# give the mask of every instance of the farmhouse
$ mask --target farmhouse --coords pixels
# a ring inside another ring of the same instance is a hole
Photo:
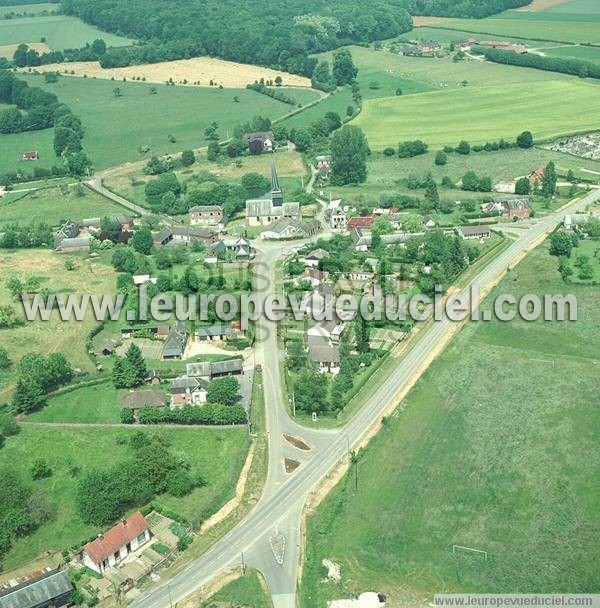
[[[186,375],[191,377],[211,379],[213,378],[231,375],[239,375],[243,373],[243,362],[241,358],[215,362],[189,363],[186,367]]]
[[[22,160],[25,161],[38,160],[39,158],[39,153],[36,151],[28,151],[30,152],[26,152],[22,153]]]
[[[316,157],[316,165],[318,170],[323,174],[329,174],[331,167],[331,155],[320,155]]]
[[[190,223],[192,226],[201,225],[217,225],[223,220],[223,211],[222,207],[215,205],[207,205],[205,206],[195,206],[189,209]]]
[[[320,261],[329,257],[329,252],[323,249],[319,248],[312,251],[304,257],[304,266],[317,267]]]
[[[539,183],[543,180],[545,173],[545,171],[543,167],[535,170],[528,176],[530,182],[533,186],[535,183]]]
[[[207,227],[199,226],[174,226],[170,227],[166,227],[153,235],[154,246],[163,246],[190,245],[196,241],[205,245],[212,245],[217,242],[218,237],[216,232]]]
[[[499,193],[510,194],[514,194],[516,185],[514,181],[509,182],[500,182],[494,185],[494,191]]]
[[[366,216],[358,216],[350,218],[347,222],[347,230],[351,231],[355,228],[363,228],[370,229],[373,223],[374,219],[374,215],[370,215]]]
[[[463,226],[458,229],[458,233],[461,238],[467,240],[474,239],[478,239],[489,238],[491,234],[490,228],[488,226],[478,225],[470,225],[468,226]]]
[[[188,335],[185,323],[178,321],[174,327],[170,330],[165,342],[162,353],[162,359],[181,359],[183,356],[187,342]]]
[[[233,334],[232,326],[216,325],[215,326],[205,327],[201,327],[197,329],[195,334],[197,339],[201,341],[224,341]]]
[[[210,255],[219,258],[225,257],[228,255],[232,256],[237,261],[241,261],[248,260],[250,257],[251,249],[250,242],[246,239],[242,237],[223,238],[215,244],[211,251]]]
[[[256,153],[261,150],[267,152],[272,152],[274,147],[274,134],[271,131],[259,132],[248,133],[244,136],[251,152]]]
[[[61,608],[70,604],[73,587],[66,571],[50,570],[4,589],[0,589],[0,608]]]
[[[430,229],[435,228],[437,224],[435,220],[429,215],[426,215],[421,218],[421,222],[424,227]]]
[[[160,408],[166,407],[167,399],[165,392],[159,391],[140,390],[138,391],[131,391],[123,396],[121,399],[121,408],[131,410],[137,419],[140,410],[145,407]]]
[[[307,238],[313,236],[319,232],[321,226],[319,221],[315,220],[306,223],[287,218],[281,218],[269,226],[267,230],[261,232],[260,237],[264,240],[277,240],[289,238]]]
[[[199,405],[206,402],[208,383],[207,379],[185,376],[172,379],[170,387],[171,395],[171,399],[170,403],[171,409],[179,408],[188,405]]]
[[[274,163],[272,167],[271,191],[269,198],[246,200],[246,225],[250,227],[264,226],[268,226],[280,219],[285,218],[299,221],[301,217],[300,203],[296,202],[284,202],[282,189],[279,183],[277,172]]]
[[[576,214],[571,214],[565,215],[563,222],[565,230],[570,230],[576,227],[585,225],[588,221],[592,215],[585,213],[580,213]]]
[[[526,218],[530,217],[532,211],[529,198],[495,197],[492,202],[484,206],[484,211],[498,211],[501,216],[506,219],[521,218]]]
[[[150,528],[144,516],[139,512],[135,512],[103,535],[99,535],[96,539],[85,546],[81,556],[82,563],[89,568],[101,574],[109,568],[117,565],[129,555],[145,545],[151,538]]]
[[[321,373],[330,373],[335,375],[339,372],[340,364],[340,355],[339,348],[331,344],[330,340],[324,337],[309,336],[307,341],[308,345],[308,351],[310,360],[317,364]]]

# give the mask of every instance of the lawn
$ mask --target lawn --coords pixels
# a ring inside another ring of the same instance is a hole
[[[272,118],[283,116],[293,110],[291,106],[250,90],[182,87],[128,82],[113,82],[101,79],[88,79],[64,76],[55,84],[45,83],[41,75],[23,75],[31,86],[39,86],[53,92],[81,118],[85,129],[84,148],[93,161],[96,170],[128,161],[139,160],[150,156],[178,152],[187,148],[196,148],[206,144],[203,130],[214,121],[218,122],[220,138],[226,139],[236,125],[258,114]],[[28,139],[22,135],[0,136],[0,145],[7,136],[15,152],[4,162],[0,161],[0,172],[23,167],[19,153],[25,149],[38,149],[37,141],[51,143],[52,131],[45,131]],[[55,164],[58,160],[44,147],[40,163],[43,167]],[[114,88],[120,89],[121,96],[115,97]],[[148,152],[142,152],[141,148],[149,148]],[[20,148],[15,146],[15,141],[20,142]],[[152,89],[158,92],[154,95],[150,93]],[[236,96],[240,102],[233,101]]]
[[[510,36],[536,40],[545,40],[569,43],[587,43],[600,44],[600,34],[598,29],[600,18],[596,2],[593,13],[586,10],[575,12],[548,11],[530,12],[509,10],[489,18],[481,19],[449,19],[436,27],[490,35]],[[586,8],[580,5],[581,9]]]
[[[60,188],[52,188],[37,190],[30,193],[10,193],[0,199],[0,225],[9,222],[19,222],[25,224],[36,222],[44,222],[51,226],[59,225],[63,221],[70,218],[77,220],[105,216],[114,213],[122,213],[124,209],[101,196],[84,187],[79,188],[64,186]]]
[[[0,45],[41,42],[43,37],[45,43],[53,50],[60,50],[82,47],[96,39],[100,38],[104,40],[108,46],[114,47],[131,45],[133,41],[129,39],[104,32],[83,22],[75,17],[57,15],[51,16],[32,17],[0,21]]]
[[[30,277],[37,277],[42,288],[54,293],[68,293],[112,294],[115,289],[115,273],[112,267],[98,261],[86,259],[79,253],[67,256],[41,249],[31,250],[3,251],[0,257],[0,305],[10,305],[24,318],[21,306],[12,298],[5,285],[5,279],[14,274],[23,281]],[[9,350],[12,361],[17,362],[22,355],[29,352],[35,352],[47,355],[57,351],[65,354],[73,366],[87,372],[93,373],[96,369],[93,362],[87,355],[85,342],[88,334],[96,325],[93,315],[88,314],[83,322],[73,320],[66,322],[59,321],[56,309],[47,323],[42,321],[26,322],[23,326],[0,330],[0,342],[10,346]],[[0,381],[0,401],[8,400],[12,384],[10,375]],[[75,260],[76,266],[74,270],[66,272],[65,260],[69,258]]]
[[[24,424],[19,435],[9,438],[0,453],[0,464],[18,468],[28,477],[32,461],[42,456],[52,468],[53,474],[50,478],[36,481],[35,485],[50,496],[57,508],[57,515],[31,535],[17,541],[3,564],[5,569],[15,568],[46,550],[61,550],[83,541],[101,530],[83,523],[77,514],[74,502],[77,480],[86,470],[111,466],[127,458],[131,450],[126,444],[126,439],[139,429],[87,428],[31,427]],[[159,496],[158,501],[187,518],[196,519],[207,513],[212,513],[233,496],[237,480],[247,454],[248,439],[246,430],[171,429],[147,432],[164,434],[172,443],[172,450],[185,457],[194,470],[201,470],[209,483],[181,500]],[[73,477],[70,470],[76,465],[81,471]]]
[[[365,101],[363,110],[354,123],[365,131],[372,149],[381,149],[404,140],[422,139],[432,147],[455,145],[462,139],[481,144],[502,138],[513,139],[524,130],[532,131],[536,139],[552,138],[571,133],[595,129],[600,118],[600,107],[596,102],[600,89],[594,84],[578,81],[557,80],[538,83],[528,89],[519,84],[499,85],[474,89],[470,87],[452,91],[434,92],[408,96]]]
[[[27,420],[32,422],[73,423],[120,423],[120,401],[119,397],[124,391],[119,392],[114,388],[111,379],[99,384],[68,390],[50,397],[46,406],[42,409],[28,416]]]
[[[492,322],[466,326],[427,372],[359,458],[357,491],[353,468],[309,521],[307,561],[301,586],[302,606],[321,608],[328,599],[370,589],[387,593],[390,605],[425,604],[434,592],[594,592],[598,589],[600,489],[596,472],[600,466],[596,436],[593,431],[599,424],[597,367],[600,337],[599,287],[565,286],[556,270],[557,264],[544,245],[535,250],[495,289],[494,293],[575,293],[579,303],[578,323]],[[323,557],[341,564],[342,584],[324,583]],[[488,561],[473,553],[452,553],[453,544],[488,551]]]
[[[245,575],[227,584],[219,591],[210,598],[207,603],[202,604],[201,608],[228,608],[233,605],[239,608],[272,608],[272,603],[268,595],[265,590],[265,586],[261,576],[256,570],[248,570]]]

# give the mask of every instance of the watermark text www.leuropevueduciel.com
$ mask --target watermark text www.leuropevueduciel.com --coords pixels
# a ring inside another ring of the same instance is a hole
[[[282,321],[288,314],[298,321],[309,319],[319,322],[337,319],[349,322],[360,316],[367,321],[414,322],[441,321],[462,322],[466,320],[477,321],[497,320],[507,322],[517,319],[528,321],[577,321],[578,310],[576,297],[572,294],[526,294],[518,297],[507,293],[495,296],[486,307],[480,309],[480,291],[475,285],[458,294],[444,294],[441,286],[437,286],[433,295],[418,293],[410,296],[383,294],[377,285],[369,294],[358,296],[350,294],[334,295],[316,292],[261,294],[257,293],[235,294],[230,293],[206,294],[159,293],[150,297],[144,284],[138,288],[136,302],[131,302],[122,294],[48,294],[21,294],[21,300],[26,321],[50,321],[54,312],[61,321],[84,321],[91,314],[96,321],[118,320],[167,322],[171,320],[201,322],[218,320],[224,322],[239,320],[243,329],[263,318],[275,322]]]

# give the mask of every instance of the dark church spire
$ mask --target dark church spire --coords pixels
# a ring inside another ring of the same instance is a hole
[[[279,181],[274,161],[272,164],[272,174],[271,193],[271,197],[273,206],[282,206],[283,202],[283,193]]]

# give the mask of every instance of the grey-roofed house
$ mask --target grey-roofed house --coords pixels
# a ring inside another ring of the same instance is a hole
[[[249,241],[242,237],[229,237],[219,240],[213,247],[212,254],[217,257],[228,254],[232,254],[235,258],[236,261],[245,260],[249,259],[251,251],[251,246]]]
[[[201,378],[206,378],[210,379],[223,376],[232,375],[238,375],[243,373],[243,360],[239,358],[215,362],[204,362],[187,364],[186,369],[187,376]]]
[[[64,238],[57,243],[55,242],[55,250],[58,252],[89,252],[91,244],[90,238],[86,236],[82,237],[70,238]]]
[[[223,220],[223,208],[217,205],[200,205],[189,208],[190,223],[192,226],[201,225],[217,225]]]
[[[216,326],[201,327],[196,330],[196,336],[199,341],[223,341],[233,334],[233,328],[229,325],[214,325]]]
[[[492,203],[488,204],[488,208],[492,204],[492,210],[498,210],[501,216],[506,219],[521,218],[529,218],[532,210],[529,198],[525,197],[518,198],[510,197],[495,197]],[[485,207],[484,210],[488,210]]]
[[[67,572],[54,570],[10,588],[0,590],[0,608],[60,608],[70,603],[73,587],[69,579]]]
[[[458,233],[460,237],[466,240],[473,239],[481,239],[490,237],[491,233],[489,226],[481,225],[471,225],[467,226],[463,226],[458,228]]]
[[[182,407],[188,405],[199,405],[206,402],[208,382],[204,377],[182,376],[171,380],[170,388],[171,396],[170,404],[172,409]]]
[[[153,235],[154,246],[165,246],[169,244],[173,239],[173,232],[169,227],[165,227],[158,232]]]
[[[310,266],[314,267],[318,266],[319,262],[325,258],[329,257],[329,252],[323,249],[319,248],[311,251],[305,256],[304,260],[305,266]]]
[[[170,330],[165,342],[162,353],[162,359],[182,359],[186,347],[188,336],[187,328],[183,322],[178,321],[174,327]]]
[[[161,391],[149,390],[140,390],[136,391],[130,391],[121,398],[121,408],[132,410],[136,416],[140,409],[145,407],[162,408],[166,406],[167,401],[167,397],[165,393]]]
[[[309,357],[312,361],[318,364],[321,373],[326,373],[338,374],[340,365],[340,355],[339,348],[331,343],[329,339],[325,337],[315,336],[309,336],[307,341]]]

